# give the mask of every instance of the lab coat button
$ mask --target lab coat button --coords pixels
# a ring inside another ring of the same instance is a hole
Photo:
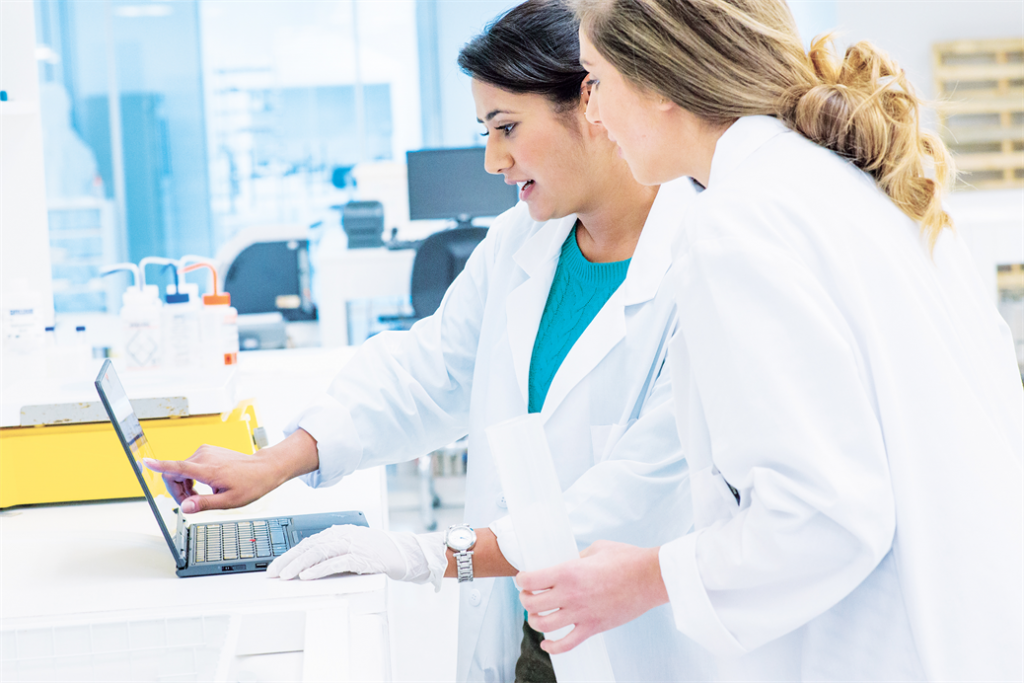
[[[481,602],[481,595],[479,590],[474,589],[469,592],[468,600],[472,606],[479,606]]]
[[[507,504],[504,496],[499,496],[496,502],[496,503],[499,508],[503,509],[507,509]]]

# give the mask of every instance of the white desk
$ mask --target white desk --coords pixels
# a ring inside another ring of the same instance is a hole
[[[381,576],[344,576],[309,582],[271,580],[261,573],[179,579],[174,573],[174,562],[145,502],[135,501],[17,509],[0,513],[0,680],[219,680],[223,681],[298,680],[387,680],[391,677],[385,577]],[[273,443],[303,394],[324,388],[350,352],[313,350],[298,352],[263,352],[242,355],[239,366],[239,397],[255,396]],[[235,511],[202,513],[191,518],[237,518],[361,508],[374,528],[386,526],[386,498],[383,468],[358,472],[331,489],[313,490],[294,480],[254,504]]]

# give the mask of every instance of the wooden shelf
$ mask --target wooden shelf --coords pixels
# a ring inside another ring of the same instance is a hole
[[[980,189],[1024,187],[1024,38],[960,41],[933,45],[933,63],[941,133],[963,175],[960,180],[961,187]]]

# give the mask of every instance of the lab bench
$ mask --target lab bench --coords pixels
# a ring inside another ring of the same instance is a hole
[[[144,499],[11,508],[0,513],[0,605],[0,680],[37,680],[209,680],[228,681],[299,680],[304,681],[391,680],[387,585],[385,576],[339,576],[310,582],[273,580],[262,573],[186,578],[177,578],[173,559]],[[352,353],[350,349],[241,353],[237,376],[236,397],[253,397],[271,443],[279,441],[288,419],[311,393],[323,390]],[[242,509],[191,514],[190,522],[277,516],[354,509],[363,510],[371,527],[388,528],[384,468],[359,471],[329,489],[311,489],[294,480]]]

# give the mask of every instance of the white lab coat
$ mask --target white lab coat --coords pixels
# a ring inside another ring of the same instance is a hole
[[[719,680],[1022,680],[1022,468],[1024,400],[1010,334],[960,237],[946,230],[931,257],[917,226],[880,192],[867,174],[767,117],[749,117],[734,123],[717,144],[707,191],[696,200],[680,255],[680,332],[669,346],[680,436],[689,461],[696,531],[661,548],[662,569],[678,628],[715,654]]]
[[[383,333],[368,341],[335,380],[328,394],[303,412],[294,423],[317,438],[321,469],[306,478],[311,486],[327,485],[358,468],[409,460],[469,433],[466,522],[480,528],[507,514],[485,434],[487,426],[527,413],[528,374],[535,337],[564,241],[576,216],[537,224],[522,203],[498,218],[446,295],[436,314],[416,324],[409,333]],[[676,318],[671,266],[683,216],[696,193],[687,179],[661,187],[640,238],[625,279],[572,348],[553,379],[541,414],[581,548],[602,537],[652,547],[687,532],[693,524],[686,465],[675,429],[668,372],[661,372]],[[523,611],[512,579],[477,579],[461,586],[458,681],[511,681],[520,651]],[[672,628],[671,610],[665,606],[607,635],[609,652],[619,680],[681,680],[704,675],[689,656],[700,649]]]

